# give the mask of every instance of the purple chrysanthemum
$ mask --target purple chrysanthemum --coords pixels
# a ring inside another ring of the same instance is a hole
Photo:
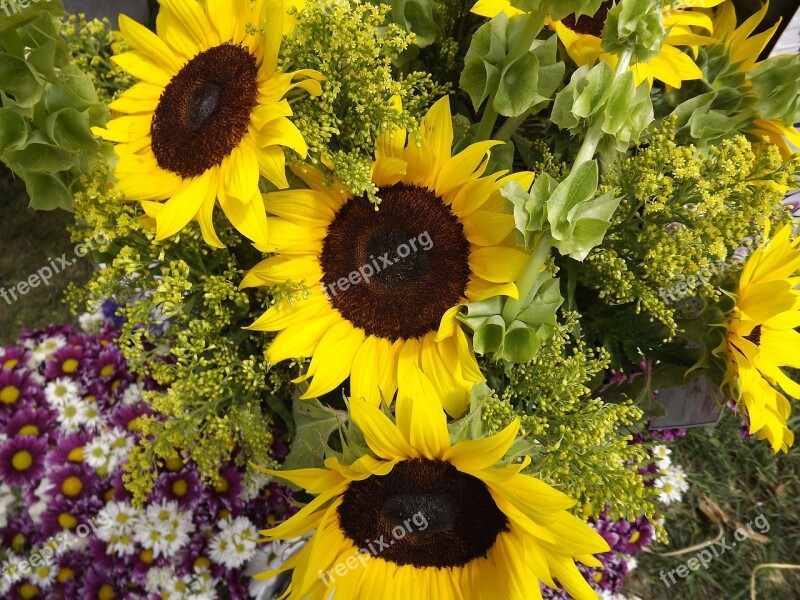
[[[95,471],[83,463],[68,463],[54,469],[49,473],[48,478],[52,485],[51,495],[55,497],[62,497],[68,501],[72,501],[96,495],[100,490],[100,481]]]
[[[0,350],[0,369],[8,369],[6,370],[20,369],[24,368],[30,356],[29,351],[23,347],[11,347]]]
[[[62,377],[67,377],[76,378],[80,377],[82,371],[87,365],[88,361],[82,348],[78,346],[70,345],[55,351],[49,360],[45,363],[44,374],[46,378],[51,379]]]
[[[30,405],[25,405],[15,412],[4,425],[0,425],[0,429],[9,439],[18,436],[30,436],[37,437],[44,440],[49,443],[53,442],[57,434],[56,430],[57,424],[55,420],[56,415],[55,411],[42,407],[36,408]]]
[[[0,475],[5,484],[11,486],[34,487],[38,484],[44,472],[44,461],[48,448],[47,444],[44,440],[30,436],[17,436],[6,441],[0,447]]]
[[[185,467],[176,472],[164,472],[159,475],[155,483],[150,499],[152,501],[170,500],[177,502],[182,511],[190,509],[199,502],[207,500],[207,494],[197,472],[190,468]]]

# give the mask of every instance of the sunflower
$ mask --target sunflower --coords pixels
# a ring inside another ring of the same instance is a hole
[[[770,442],[774,451],[787,451],[795,437],[786,424],[791,409],[789,402],[777,387],[791,397],[800,400],[800,385],[784,374],[780,367],[800,368],[800,334],[795,329],[800,326],[800,291],[796,287],[800,281],[800,277],[794,276],[800,269],[800,238],[790,241],[791,227],[784,224],[767,244],[755,250],[744,266],[736,292],[737,302],[728,319],[726,339],[716,353],[727,357],[727,370],[723,383],[740,406],[745,410],[750,422],[750,432]],[[769,227],[765,235],[769,239]]]
[[[406,599],[411,597],[464,600],[501,598],[527,600],[541,598],[540,581],[551,587],[563,586],[574,598],[597,598],[573,561],[592,566],[601,565],[592,555],[610,550],[606,541],[586,524],[565,510],[576,502],[538,479],[520,473],[530,460],[497,466],[515,439],[520,425],[517,419],[497,435],[451,444],[446,418],[437,401],[435,388],[419,369],[414,368],[398,394],[395,423],[378,408],[362,400],[351,399],[351,415],[374,455],[365,455],[349,465],[340,464],[335,457],[327,459],[324,468],[263,472],[286,479],[317,497],[289,520],[261,533],[269,540],[288,539],[316,530],[305,548],[276,570],[256,577],[267,578],[294,568],[287,598],[358,600],[362,598]]]
[[[293,111],[283,96],[295,86],[319,94],[319,83],[312,79],[296,80],[302,77],[319,77],[312,71],[276,72],[278,46],[288,20],[283,0],[161,0],[156,34],[126,16],[120,16],[120,28],[125,40],[134,50],[113,56],[114,63],[141,81],[109,105],[117,116],[103,128],[95,128],[95,134],[116,143],[118,189],[131,199],[141,200],[146,214],[155,219],[157,240],[177,234],[192,218],[198,219],[205,242],[216,247],[223,247],[213,228],[212,215],[216,199],[233,226],[263,249],[268,241],[267,223],[258,179],[261,174],[281,189],[287,187],[283,147],[289,147],[305,158],[307,147],[300,132],[288,118]]]
[[[755,35],[750,35],[762,21],[770,5],[766,2],[759,10],[737,27],[736,14],[733,3],[728,1],[717,8],[713,23],[715,35],[721,42],[731,65],[737,71],[745,73],[758,66],[757,59],[779,27],[780,21],[776,22],[771,28]],[[784,158],[789,158],[793,152],[792,146],[800,148],[800,132],[792,125],[785,125],[778,119],[767,121],[760,119],[754,119],[748,130],[753,135],[759,138],[767,137],[771,144],[778,146]]]
[[[703,73],[691,58],[676,46],[684,45],[695,47],[712,42],[711,38],[695,34],[692,28],[697,27],[712,31],[712,21],[706,14],[690,9],[716,6],[724,0],[687,0],[664,9],[662,23],[668,31],[659,54],[646,62],[640,62],[631,66],[637,85],[646,80],[651,84],[657,79],[675,88],[680,88],[683,81],[703,78]],[[611,0],[605,0],[593,16],[583,15],[576,19],[574,14],[557,21],[549,21],[551,28],[555,31],[570,57],[578,66],[591,65],[600,60],[616,66],[618,58],[615,54],[604,52],[601,43],[602,32],[608,12],[615,3]],[[524,13],[512,6],[510,0],[479,0],[472,8],[473,13],[492,18],[500,12],[505,12],[509,17]]]
[[[473,383],[484,380],[467,337],[455,319],[462,304],[499,295],[517,296],[515,282],[529,255],[516,247],[512,234],[514,222],[499,191],[510,178],[530,186],[531,173],[483,175],[493,141],[476,143],[451,158],[453,132],[449,102],[446,97],[438,101],[422,120],[420,136],[408,139],[404,130],[381,134],[371,175],[381,201],[378,209],[364,196],[358,198],[325,186],[319,172],[309,169],[300,174],[312,189],[275,192],[265,198],[270,218],[271,250],[278,254],[263,261],[246,275],[241,286],[280,285],[302,279],[306,290],[303,298],[281,299],[248,329],[279,332],[266,354],[271,364],[289,358],[312,357],[308,370],[298,381],[313,378],[303,398],[315,397],[332,390],[350,376],[350,394],[379,404],[381,396],[389,401],[413,364],[433,378],[448,414],[459,416],[466,408]]]

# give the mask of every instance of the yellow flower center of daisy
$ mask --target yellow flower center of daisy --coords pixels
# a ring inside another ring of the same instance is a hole
[[[31,583],[26,583],[20,585],[19,592],[20,597],[24,600],[28,600],[36,597],[39,593],[39,588]]]
[[[58,522],[60,526],[64,529],[74,529],[77,525],[77,519],[73,516],[65,512],[58,515]]]
[[[0,402],[7,404],[12,404],[16,402],[20,395],[20,390],[15,386],[4,386],[0,392]]]
[[[17,366],[19,364],[19,360],[17,359],[9,359],[3,363],[3,368],[10,370]]]
[[[633,544],[637,542],[640,539],[641,535],[640,531],[637,530],[631,535],[629,539],[629,543]]]
[[[178,479],[173,483],[172,487],[172,491],[175,496],[180,497],[185,496],[188,490],[188,486],[187,482],[183,479]]]
[[[104,377],[106,377],[111,376],[114,372],[114,367],[111,363],[107,365],[103,366],[101,370],[100,371],[100,375]]]
[[[69,374],[74,373],[78,369],[79,365],[79,361],[75,359],[71,358],[65,361],[62,365],[62,372]]]
[[[593,573],[592,578],[595,582],[600,583],[603,579],[603,572],[601,571],[595,571],[597,572]]]
[[[17,471],[24,471],[28,470],[31,466],[33,462],[33,457],[29,451],[25,450],[21,450],[14,454],[11,461],[12,467]]]
[[[116,597],[115,591],[111,585],[105,582],[99,589],[97,595],[98,600],[111,600]]]
[[[26,541],[25,535],[18,533],[14,535],[11,541],[11,547],[14,552],[20,553],[24,548]]]
[[[142,550],[139,555],[139,558],[143,563],[148,564],[152,563],[154,558],[153,551],[149,549]]]
[[[470,246],[461,223],[442,199],[426,188],[402,184],[379,189],[381,204],[377,213],[366,197],[351,199],[341,208],[328,227],[320,258],[323,274],[321,282],[325,295],[344,318],[370,335],[392,340],[416,338],[438,329],[443,313],[463,301],[471,273],[469,261]]]
[[[82,462],[84,454],[83,447],[77,447],[69,451],[67,455],[67,461],[78,463]]]
[[[196,559],[193,563],[194,567],[201,568],[205,569],[210,568],[211,563],[209,559],[201,556]]]
[[[258,69],[256,58],[242,46],[225,43],[199,53],[183,66],[164,89],[154,114],[151,127],[153,152],[160,167],[184,178],[196,177],[224,160],[240,142],[248,130],[251,113],[258,100]]]
[[[75,476],[71,476],[66,478],[62,484],[62,491],[64,495],[72,497],[77,496],[81,492],[83,488],[83,484],[80,478]]]
[[[583,15],[576,20],[575,14],[569,15],[560,21],[568,28],[580,34],[591,35],[601,38],[604,25],[609,11],[613,4],[612,0],[606,0],[601,5],[598,10],[593,16]]]
[[[227,480],[223,476],[219,482],[214,487],[215,492],[219,493],[223,493],[229,491],[229,484]]]
[[[19,431],[19,435],[26,436],[30,435],[34,436],[38,436],[40,432],[37,426],[32,424],[22,426]]]
[[[57,577],[58,582],[63,583],[70,580],[74,578],[74,570],[68,567],[62,567],[58,573],[56,579]]]
[[[486,556],[500,533],[508,530],[508,521],[504,513],[498,508],[485,484],[477,478],[461,472],[448,462],[436,460],[412,459],[401,461],[385,476],[372,476],[360,481],[352,481],[343,495],[338,510],[339,524],[343,533],[356,544],[363,544],[365,540],[393,540],[388,548],[381,547],[381,558],[399,565],[412,565],[418,568],[431,567],[444,568],[462,566],[477,558]]]

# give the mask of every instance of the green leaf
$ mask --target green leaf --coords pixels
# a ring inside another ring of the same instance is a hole
[[[0,80],[3,86],[3,94],[13,99],[13,103],[21,107],[29,108],[35,105],[41,97],[44,89],[43,85],[39,82],[25,61],[21,58],[0,52]]]
[[[634,62],[646,62],[656,56],[660,51],[667,33],[662,24],[661,3],[648,0],[621,0],[608,11],[602,34],[602,46],[605,51],[618,54],[627,49],[633,49]]]
[[[322,467],[326,456],[333,452],[330,447],[328,441],[331,435],[339,429],[348,419],[347,414],[324,406],[316,399],[304,400],[296,398],[293,403],[293,414],[296,427],[295,436],[291,444],[290,449],[283,466],[285,470],[316,467]]]
[[[519,321],[514,321],[508,328],[506,332],[505,344],[503,348],[503,358],[508,361],[515,363],[524,363],[528,362],[534,358],[540,346],[540,342],[534,329],[527,324]]]
[[[530,52],[522,55],[517,59],[503,68],[494,101],[494,107],[502,116],[517,116],[525,112],[537,99],[538,72],[539,64],[538,58]]]
[[[505,337],[506,324],[500,315],[493,315],[482,322],[475,331],[473,337],[473,344],[475,352],[482,356],[500,352],[503,348]]]
[[[71,108],[65,108],[49,115],[46,122],[46,132],[56,143],[68,151],[77,152],[97,146],[89,127],[89,119],[88,114],[79,112]]]
[[[16,1],[13,5],[17,11],[13,10],[10,0],[5,3],[9,6],[10,15],[6,15],[5,10],[0,6],[3,18],[0,21],[0,34],[13,29],[24,24],[29,21],[38,17],[40,13],[44,12],[54,17],[60,17],[64,15],[65,11],[61,0],[48,0],[36,2],[32,2],[24,8]]]
[[[72,195],[65,184],[58,175],[42,172],[22,173],[19,174],[25,180],[27,192],[30,198],[30,207],[39,210],[52,210],[56,208],[70,209],[72,202]]]
[[[41,143],[29,143],[24,148],[7,151],[5,159],[11,168],[21,173],[25,171],[39,171],[49,173],[55,173],[69,169],[76,164],[76,156],[70,152],[53,144]]]
[[[13,150],[23,145],[28,133],[28,126],[24,118],[14,110],[10,108],[0,108],[0,158],[2,158],[6,150]]]
[[[752,84],[752,91],[757,97],[754,107],[760,118],[768,121],[776,119],[781,121],[785,125],[793,125],[800,120],[800,70],[800,56],[793,54],[773,57],[763,61],[748,73],[747,78]]]

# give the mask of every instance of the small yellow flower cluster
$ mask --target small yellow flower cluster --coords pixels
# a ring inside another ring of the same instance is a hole
[[[275,398],[289,398],[291,364],[273,367],[268,374],[263,356],[271,336],[245,336],[242,327],[255,318],[249,295],[237,289],[244,269],[239,260],[248,262],[250,249],[223,218],[216,227],[230,249],[210,254],[197,225],[193,223],[173,239],[157,243],[137,203],[124,203],[106,184],[106,168],[85,177],[75,201],[76,225],[71,230],[74,242],[83,242],[104,235],[108,242],[96,259],[107,267],[96,270],[86,287],[71,290],[70,299],[76,312],[81,304],[92,306],[106,299],[124,298],[129,302],[117,309],[124,319],[118,342],[134,372],[150,375],[165,390],[146,393],[146,399],[157,416],[141,418],[137,424],[144,435],[141,445],[134,449],[126,474],[126,484],[138,502],[143,500],[151,488],[160,463],[181,458],[194,460],[202,477],[212,483],[218,479],[219,464],[229,459],[238,447],[237,459],[270,466]],[[261,302],[255,302],[256,311],[261,309]]]
[[[124,71],[111,63],[112,47],[121,50],[122,43],[118,32],[112,31],[110,22],[105,18],[101,20],[96,19],[88,20],[81,14],[69,14],[63,21],[61,32],[70,50],[71,62],[90,77],[101,101],[109,102],[135,83],[135,79]]]
[[[356,195],[367,193],[375,201],[376,189],[369,176],[376,139],[381,131],[395,126],[410,130],[416,129],[423,112],[444,91],[434,84],[426,72],[413,72],[395,77],[393,73],[393,63],[412,42],[415,36],[393,23],[383,26],[391,7],[385,4],[376,6],[364,1],[333,0],[325,3],[308,3],[298,16],[298,24],[292,37],[286,40],[281,50],[283,70],[314,69],[323,74],[322,95],[316,98],[305,96],[293,101],[293,122],[300,130],[309,148],[309,159],[313,164],[330,169],[336,177]]]
[[[532,362],[505,369],[505,386],[499,394],[491,397],[481,405],[481,417],[490,431],[499,431],[519,415],[524,438],[532,444],[529,450],[532,460],[529,472],[553,485],[578,501],[580,506],[591,507],[589,514],[599,514],[607,504],[613,516],[634,518],[642,514],[652,515],[655,511],[654,496],[637,470],[643,467],[648,458],[647,452],[638,444],[630,444],[632,437],[625,432],[641,419],[642,411],[630,402],[608,403],[599,398],[592,398],[589,384],[608,367],[608,354],[602,349],[591,349],[581,340],[575,341],[568,332],[578,319],[577,313],[568,313],[565,317],[566,326],[556,332],[551,342],[544,346]]]
[[[683,299],[692,297],[713,301],[719,297],[719,285],[724,282],[726,273],[739,267],[733,252],[748,239],[755,239],[768,218],[781,218],[781,200],[793,177],[792,165],[784,165],[778,149],[773,146],[754,146],[741,135],[704,149],[677,144],[669,119],[662,129],[656,131],[637,153],[611,168],[601,181],[603,190],[618,189],[622,199],[603,244],[590,254],[583,269],[584,281],[599,291],[599,296],[609,304],[635,303],[637,312],[646,311],[652,318],[666,325],[671,336],[677,332],[676,307]]]

